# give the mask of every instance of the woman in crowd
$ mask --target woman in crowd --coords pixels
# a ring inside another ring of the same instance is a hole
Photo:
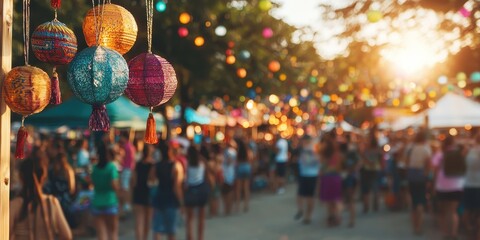
[[[466,157],[466,173],[464,191],[464,198],[466,221],[470,239],[480,239],[480,134],[477,134],[474,140],[474,145],[470,148]]]
[[[153,166],[154,161],[153,157],[155,149],[153,145],[147,144],[143,146],[143,153],[140,161],[136,163],[135,169],[133,173],[131,186],[133,187],[133,200],[135,216],[135,231],[137,240],[147,240],[149,233],[151,225],[152,211],[150,197],[150,189],[148,185],[148,177],[151,170]]]
[[[243,198],[243,211],[247,212],[249,208],[250,192],[250,180],[252,172],[251,159],[249,155],[248,149],[244,141],[239,138],[235,140],[238,149],[237,152],[237,161],[236,182],[235,186],[236,190],[237,205],[241,203]]]
[[[236,144],[232,139],[228,144],[228,146],[224,152],[224,159],[222,164],[223,180],[224,178],[222,189],[222,195],[225,215],[230,215],[232,211],[234,200],[234,195],[235,171],[235,167],[237,159],[237,155]]]
[[[322,166],[320,184],[320,199],[327,204],[327,225],[331,227],[338,226],[341,222],[340,212],[342,196],[342,180],[340,175],[342,162],[342,156],[339,150],[339,147],[334,136],[328,136],[324,144],[321,154]]]
[[[223,183],[223,179],[222,166],[223,155],[219,144],[213,144],[212,147],[212,156],[210,156],[207,165],[208,175],[210,187],[209,206],[209,213],[210,217],[216,216],[218,215],[219,201],[221,194],[221,187]],[[202,153],[206,150],[201,150]],[[201,154],[204,155],[206,154]]]
[[[295,217],[296,221],[303,217],[303,224],[310,224],[311,220],[311,216],[314,208],[314,198],[315,190],[317,185],[319,172],[320,168],[319,149],[317,142],[313,140],[309,135],[305,135],[302,140],[298,149],[299,153],[298,159],[299,169],[298,189],[297,198],[297,203],[298,211]]]
[[[73,214],[70,209],[73,202],[73,196],[75,193],[75,173],[73,169],[68,162],[68,157],[64,151],[58,152],[56,157],[52,158],[50,162],[51,169],[50,167],[49,173],[48,182],[45,187],[45,191],[50,194],[56,197],[59,201],[62,208],[64,214],[71,228],[75,228],[75,222]]]
[[[159,144],[162,157],[161,161],[155,164],[150,173],[149,178],[150,183],[158,183],[152,204],[154,208],[153,223],[154,239],[159,240],[161,239],[161,235],[166,235],[168,240],[174,240],[176,233],[176,226],[179,208],[183,208],[183,193],[184,171],[182,165],[177,161],[175,161],[175,154],[174,147],[178,148],[179,145],[171,142],[169,146],[163,142]]]
[[[17,240],[28,240],[41,239],[50,240],[57,239],[68,240],[72,239],[72,234],[67,222],[63,214],[61,206],[58,200],[53,196],[44,194],[42,190],[42,186],[47,178],[46,156],[44,151],[37,149],[33,150],[30,157],[22,162],[20,169],[20,177],[22,184],[22,188],[19,196],[12,200],[10,204],[10,238]]]
[[[355,194],[357,189],[358,181],[358,171],[360,160],[357,147],[350,137],[352,136],[347,134],[346,143],[342,145],[342,151],[344,155],[344,159],[343,168],[345,175],[342,185],[343,185],[343,191],[347,210],[349,211],[350,218],[348,227],[354,227],[355,223],[356,212],[355,205]]]
[[[440,161],[440,163],[435,171],[435,187],[436,193],[439,203],[439,209],[441,210],[441,214],[440,218],[441,226],[445,239],[457,239],[458,235],[459,218],[457,211],[458,206],[463,194],[464,180],[464,176],[451,175],[450,171],[445,166],[446,162],[450,160],[455,161],[463,161],[462,150],[456,145],[453,136],[448,135],[444,141],[442,146],[443,156]]]
[[[118,235],[119,225],[118,219],[119,203],[117,195],[119,188],[119,179],[118,170],[115,164],[110,161],[112,154],[108,154],[107,146],[102,145],[99,146],[97,151],[98,157],[98,162],[94,167],[91,177],[94,188],[94,194],[92,202],[92,212],[95,217],[95,223],[97,231],[97,239],[102,240],[118,240]]]
[[[423,213],[427,204],[426,195],[426,186],[431,167],[431,149],[426,143],[426,134],[421,131],[416,136],[413,145],[407,150],[406,157],[407,177],[409,184],[409,188],[411,199],[412,210],[411,217],[412,225],[414,233],[418,235],[422,234],[423,228]]]
[[[185,195],[186,217],[186,232],[187,240],[193,240],[193,231],[194,213],[197,212],[197,239],[202,240],[204,239],[205,220],[205,207],[208,202],[209,188],[207,180],[205,158],[209,156],[201,156],[195,146],[189,146],[187,153],[188,162],[186,188]]]
[[[373,207],[374,211],[377,211],[379,207],[379,185],[378,180],[381,168],[382,158],[382,151],[378,145],[378,142],[374,134],[370,134],[367,144],[366,148],[361,152],[362,161],[361,166],[361,189],[363,201],[363,212],[368,213],[370,209],[371,204],[372,192],[373,194]]]

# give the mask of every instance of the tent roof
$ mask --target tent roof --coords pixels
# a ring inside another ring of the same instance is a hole
[[[37,127],[56,128],[63,126],[67,126],[70,128],[88,128],[88,122],[92,110],[90,105],[84,103],[73,96],[72,98],[64,102],[60,105],[51,107],[39,113],[29,117],[25,120],[25,124],[32,125]],[[107,111],[111,122],[111,126],[121,128],[131,128],[137,130],[145,130],[146,122],[149,114],[149,110],[133,103],[125,97],[123,96],[111,103],[106,105]],[[163,117],[158,113],[154,115],[157,122],[157,129],[160,129],[164,123]]]
[[[453,93],[448,93],[439,100],[438,100],[434,108],[428,110],[428,116],[429,128],[463,127],[469,124],[473,126],[480,126],[480,103],[474,101],[463,96],[458,95]]]

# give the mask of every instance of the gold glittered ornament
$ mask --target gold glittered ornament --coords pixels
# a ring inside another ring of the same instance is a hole
[[[99,5],[89,10],[84,18],[83,27],[83,34],[84,32],[86,42],[89,47],[97,45],[97,33],[96,28],[101,29],[98,33],[98,45],[106,47],[116,51],[123,55],[129,51],[135,43],[138,31],[138,27],[134,17],[130,12],[121,6],[109,3],[105,4]]]

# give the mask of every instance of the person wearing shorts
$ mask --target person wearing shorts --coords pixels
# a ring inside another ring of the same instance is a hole
[[[223,177],[224,181],[221,189],[223,201],[224,211],[225,215],[230,215],[233,209],[234,201],[234,185],[236,177],[235,167],[237,160],[237,145],[235,141],[232,140],[228,142],[228,146],[224,152],[224,159],[222,165],[222,169]]]
[[[94,167],[91,177],[94,188],[94,193],[92,201],[92,207],[91,211],[95,218],[95,225],[97,229],[97,234],[100,239],[109,239],[118,238],[118,215],[119,211],[118,204],[118,199],[115,191],[119,189],[118,174],[118,170],[114,163],[108,160],[106,146],[100,146],[98,149],[98,156],[99,162]]]
[[[287,140],[282,138],[279,136],[277,136],[277,141],[275,145],[276,153],[275,157],[276,165],[275,170],[276,180],[277,194],[281,194],[285,193],[285,180],[287,167],[288,157],[288,148],[289,148]]]
[[[161,239],[161,235],[166,235],[170,239],[175,239],[176,227],[178,216],[179,208],[183,206],[183,193],[182,188],[184,180],[184,171],[182,165],[177,161],[175,161],[175,150],[172,148],[179,147],[173,145],[169,146],[166,144],[160,144],[160,148],[162,155],[162,160],[154,165],[149,177],[152,182],[159,182],[155,193],[152,199],[152,206],[154,207],[153,220],[152,224],[155,240]]]
[[[464,192],[464,200],[466,223],[466,227],[469,235],[469,239],[480,239],[480,229],[477,227],[480,226],[480,134],[477,134],[474,139],[475,141],[474,145],[469,150],[466,157],[466,170]]]
[[[320,162],[317,144],[317,142],[313,141],[311,137],[307,135],[305,135],[302,140],[301,145],[299,149],[299,156],[298,160],[299,168],[299,174],[297,198],[297,206],[298,210],[295,216],[295,220],[300,220],[303,216],[303,224],[310,224],[311,220],[311,216],[314,208],[314,197],[319,175],[320,167]]]
[[[459,151],[459,150],[454,141],[454,137],[450,136],[447,136],[442,145],[443,156],[440,161],[436,170],[436,175],[435,188],[441,214],[440,218],[441,228],[443,231],[444,239],[457,239],[458,237],[459,218],[457,210],[460,202],[462,200],[465,177],[463,176],[447,176],[444,169],[445,156],[454,151]]]

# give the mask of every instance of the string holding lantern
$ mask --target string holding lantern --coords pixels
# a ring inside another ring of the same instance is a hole
[[[95,6],[86,13],[82,27],[86,42],[89,47],[97,45],[106,47],[116,51],[123,55],[129,51],[133,46],[136,40],[138,29],[135,19],[131,13],[121,6],[114,4],[108,3]],[[100,25],[102,26],[99,36],[96,27]],[[97,16],[101,14],[101,18]]]
[[[57,105],[61,103],[61,93],[59,83],[58,74],[55,69],[59,65],[64,65],[70,63],[77,51],[77,40],[74,32],[63,23],[57,20],[57,10],[61,5],[61,0],[52,0],[51,5],[55,12],[55,18],[51,21],[39,25],[32,34],[31,40],[32,50],[38,60],[54,65],[51,81],[51,95],[50,104]]]
[[[94,24],[96,45],[85,49],[76,55],[70,64],[67,73],[67,79],[71,88],[73,93],[82,101],[88,104],[92,105],[92,113],[89,120],[89,128],[93,131],[107,131],[110,127],[110,122],[105,105],[118,99],[123,93],[127,85],[128,79],[128,66],[125,60],[120,53],[112,49],[103,46],[99,46],[100,41],[109,40],[112,36],[102,39],[101,37],[107,35],[108,31],[112,31],[114,29],[103,26],[106,19],[114,19],[113,15],[104,16],[105,11],[101,9],[112,4],[103,4],[93,8],[93,13],[94,18],[89,20]],[[125,47],[125,45],[114,45],[114,47]]]
[[[156,126],[152,111],[154,107],[158,106],[167,102],[174,95],[177,85],[177,79],[173,66],[165,59],[152,53],[151,48],[152,44],[153,22],[153,0],[147,0],[146,4],[147,26],[147,36],[148,52],[140,54],[128,62],[129,72],[129,79],[125,93],[128,98],[138,105],[145,106],[150,108],[150,113],[147,122],[144,141],[149,144],[156,144],[158,140],[156,132]]]
[[[29,65],[29,46],[30,34],[30,0],[23,0],[23,26],[24,48],[24,56],[25,66],[14,67],[6,76],[3,83],[2,91],[5,101],[12,111],[22,115],[22,122],[17,134],[17,139],[15,155],[16,158],[21,159],[25,158],[24,151],[24,147],[26,139],[28,136],[27,130],[24,126],[24,122],[25,118],[31,115],[42,111],[48,104],[50,100],[51,90],[51,84],[50,79],[47,73],[40,69]]]

